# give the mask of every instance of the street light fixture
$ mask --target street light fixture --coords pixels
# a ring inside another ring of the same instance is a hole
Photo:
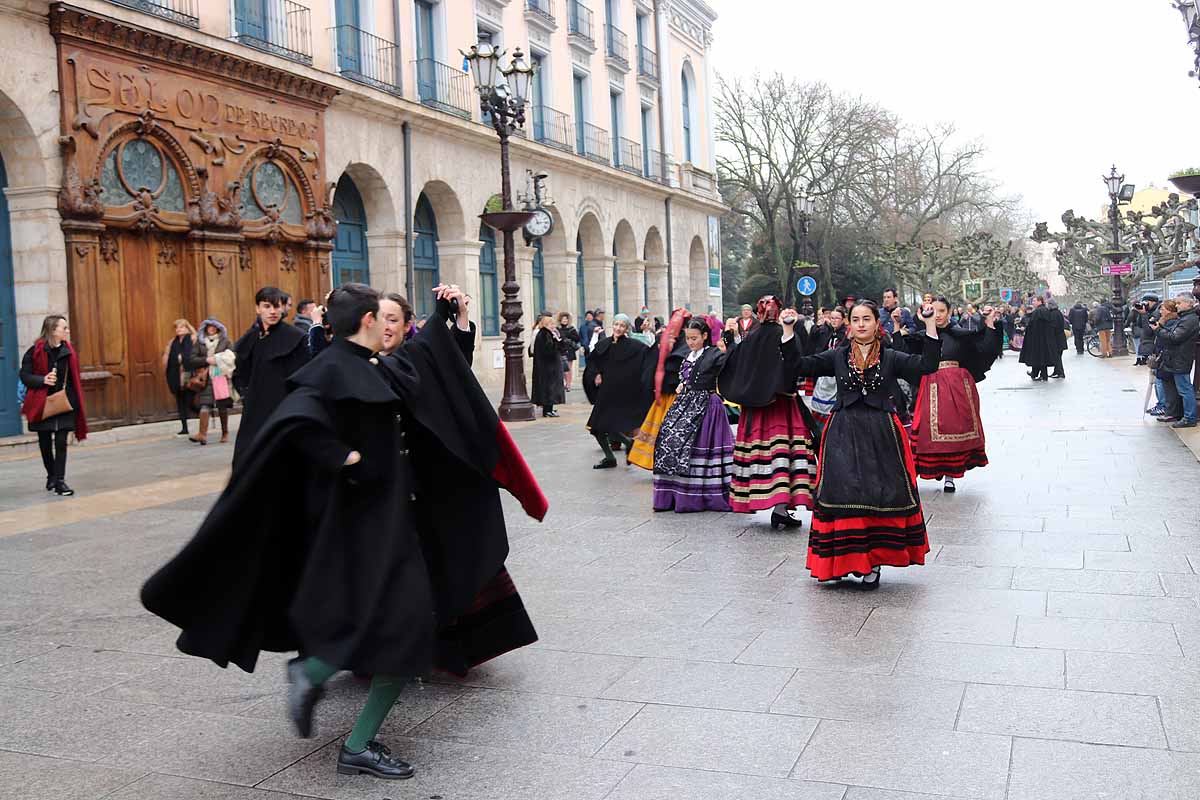
[[[1135,190],[1134,184],[1124,184],[1125,175],[1119,175],[1114,164],[1108,176],[1102,176],[1110,197],[1110,219],[1112,226],[1112,250],[1102,255],[1109,257],[1112,264],[1121,263],[1133,254],[1124,249],[1120,240],[1120,220],[1119,203],[1132,201]],[[1112,313],[1114,318],[1113,355],[1128,355],[1124,331],[1125,314],[1124,309],[1123,285],[1120,275],[1114,273],[1111,277],[1112,295]]]
[[[519,47],[514,49],[509,64],[502,68],[499,63],[504,53],[489,42],[479,42],[463,54],[471,70],[484,119],[490,122],[500,141],[502,210],[480,214],[482,221],[503,233],[504,280],[501,312],[504,322],[505,384],[498,412],[501,419],[507,421],[531,421],[536,417],[527,392],[524,371],[524,348],[521,336],[522,305],[519,298],[520,287],[516,280],[515,231],[523,227],[533,216],[533,212],[514,209],[510,173],[509,136],[525,124],[525,106],[533,70]]]
[[[809,222],[815,209],[815,200],[807,191],[796,198],[796,208],[798,212],[798,219],[800,238],[800,260],[806,259]],[[795,289],[795,273],[796,265],[793,263],[788,270],[787,286],[785,288],[785,306],[791,307]]]

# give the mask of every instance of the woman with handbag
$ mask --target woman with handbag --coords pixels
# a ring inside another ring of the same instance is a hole
[[[176,401],[181,428],[176,435],[189,435],[188,420],[192,403],[193,393],[188,389],[189,373],[197,336],[195,328],[185,319],[178,319],[173,323],[175,335],[164,350],[162,359],[166,382]]]
[[[221,427],[221,443],[227,443],[229,434],[229,412],[232,406],[231,382],[236,356],[224,325],[218,320],[210,318],[201,323],[201,335],[198,339],[189,365],[194,371],[189,384],[198,388],[194,396],[199,418],[199,429],[197,435],[189,439],[202,445],[206,445],[210,420],[214,410],[218,413]]]
[[[74,431],[78,442],[86,439],[88,431],[84,407],[78,356],[69,343],[70,331],[65,316],[56,314],[45,317],[40,337],[24,355],[19,377],[27,389],[21,412],[28,422],[30,431],[37,431],[40,451],[47,476],[46,489],[62,496],[71,496],[75,492],[64,482],[69,434]]]

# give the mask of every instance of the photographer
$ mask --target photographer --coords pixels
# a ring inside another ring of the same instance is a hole
[[[1133,304],[1125,322],[1130,328],[1134,342],[1135,366],[1144,365],[1153,351],[1155,335],[1149,324],[1152,318],[1157,319],[1158,296],[1148,293],[1142,297],[1141,301]]]
[[[1177,317],[1168,310],[1164,311],[1159,321],[1149,322],[1149,328],[1155,332],[1157,344],[1163,348],[1160,369],[1167,375],[1166,380],[1172,380],[1175,388],[1182,399],[1183,417],[1173,423],[1172,427],[1179,428],[1195,427],[1197,423],[1197,408],[1195,390],[1191,380],[1191,373],[1195,355],[1195,344],[1200,332],[1200,318],[1196,314],[1195,299],[1189,294],[1180,294],[1175,299],[1175,304],[1178,309]],[[1168,324],[1174,318],[1178,322],[1172,326]],[[1160,417],[1160,422],[1168,419]]]

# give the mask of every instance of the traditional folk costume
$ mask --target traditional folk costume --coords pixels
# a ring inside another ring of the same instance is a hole
[[[630,434],[638,429],[651,405],[652,395],[644,380],[647,359],[654,352],[641,342],[626,335],[601,339],[588,356],[584,377],[585,392],[594,406],[586,425],[604,453],[604,459],[593,467],[598,469],[615,467],[616,463],[611,441],[615,440],[625,447],[627,454],[632,445]],[[620,321],[624,315],[617,315],[613,322]],[[601,376],[601,385],[596,385],[596,377]]]
[[[242,398],[243,409],[235,441],[233,461],[235,468],[251,451],[251,446],[268,419],[283,401],[288,391],[287,379],[310,361],[309,337],[294,326],[282,320],[265,332],[257,321],[234,345],[237,368],[233,378],[235,387]]]
[[[988,465],[978,392],[975,384],[985,379],[985,374],[1000,354],[1002,337],[994,328],[985,326],[982,331],[968,332],[954,324],[937,329],[940,342],[940,359],[936,371],[922,377],[913,416],[911,441],[918,474],[923,479],[947,479],[946,491],[954,491],[953,479],[962,477],[967,470]],[[928,349],[930,338],[925,336],[911,336],[907,342]]]
[[[830,376],[814,377],[802,380],[802,391],[805,388],[803,384],[811,380],[812,390],[807,403],[817,421],[823,424],[829,417],[836,403],[838,392],[835,381]],[[807,345],[805,355],[813,355],[838,348],[846,341],[847,325],[836,328],[826,323],[816,327],[810,335]]]
[[[698,351],[691,351],[680,367],[679,390],[664,420],[655,444],[654,457],[653,506],[656,511],[692,512],[709,510],[728,511],[733,463],[733,438],[723,402],[715,391],[717,377],[727,356],[717,348],[710,346]]]
[[[851,574],[866,576],[881,565],[900,567],[923,563],[929,548],[916,482],[916,471],[907,436],[894,406],[894,383],[899,377],[914,383],[938,368],[939,342],[932,339],[919,356],[884,347],[878,338],[865,356],[851,341],[813,356],[799,357],[797,370],[800,375],[833,377],[837,381],[838,395],[833,412],[824,430],[807,564],[813,576],[822,581],[838,579]],[[877,580],[863,584],[864,588],[875,588]]]
[[[499,486],[516,494],[531,517],[544,518],[546,500],[468,367],[471,333],[448,331],[449,304],[443,300],[421,333],[393,354],[382,358],[341,337],[289,380],[291,391],[268,420],[195,537],[143,586],[145,608],[183,629],[176,645],[183,652],[253,672],[261,651],[299,651],[303,657],[289,663],[289,707],[300,736],[311,736],[312,709],[327,678],[342,669],[375,675],[366,706],[338,759],[338,772],[409,778],[412,770],[372,739],[406,681],[435,667],[456,673],[536,640],[534,629],[504,567],[508,546]],[[362,461],[345,467],[350,452],[359,451]],[[291,502],[294,514],[279,513]],[[295,518],[308,521],[300,532]]]
[[[739,404],[741,409],[734,449],[730,510],[744,514],[773,508],[772,526],[797,527],[799,522],[783,512],[799,507],[812,508],[812,488],[815,472],[815,461],[810,430],[804,419],[796,394],[797,379],[793,360],[784,360],[783,330],[776,321],[779,310],[778,302],[773,296],[759,301],[759,322],[729,354],[718,379],[718,387],[722,397]],[[804,336],[800,327],[796,335]]]
[[[693,316],[685,309],[677,309],[672,315],[670,322],[660,335],[657,362],[650,361],[647,366],[656,366],[655,372],[647,377],[654,387],[654,399],[638,431],[633,438],[633,443],[628,454],[628,463],[650,471],[654,470],[655,442],[666,414],[675,398],[680,379],[680,366],[690,351],[682,336],[682,328]]]

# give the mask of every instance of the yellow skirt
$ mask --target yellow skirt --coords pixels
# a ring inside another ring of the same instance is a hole
[[[629,463],[647,470],[653,471],[655,442],[662,423],[675,397],[674,393],[663,393],[651,406],[640,429],[634,438],[632,447],[628,456]]]

